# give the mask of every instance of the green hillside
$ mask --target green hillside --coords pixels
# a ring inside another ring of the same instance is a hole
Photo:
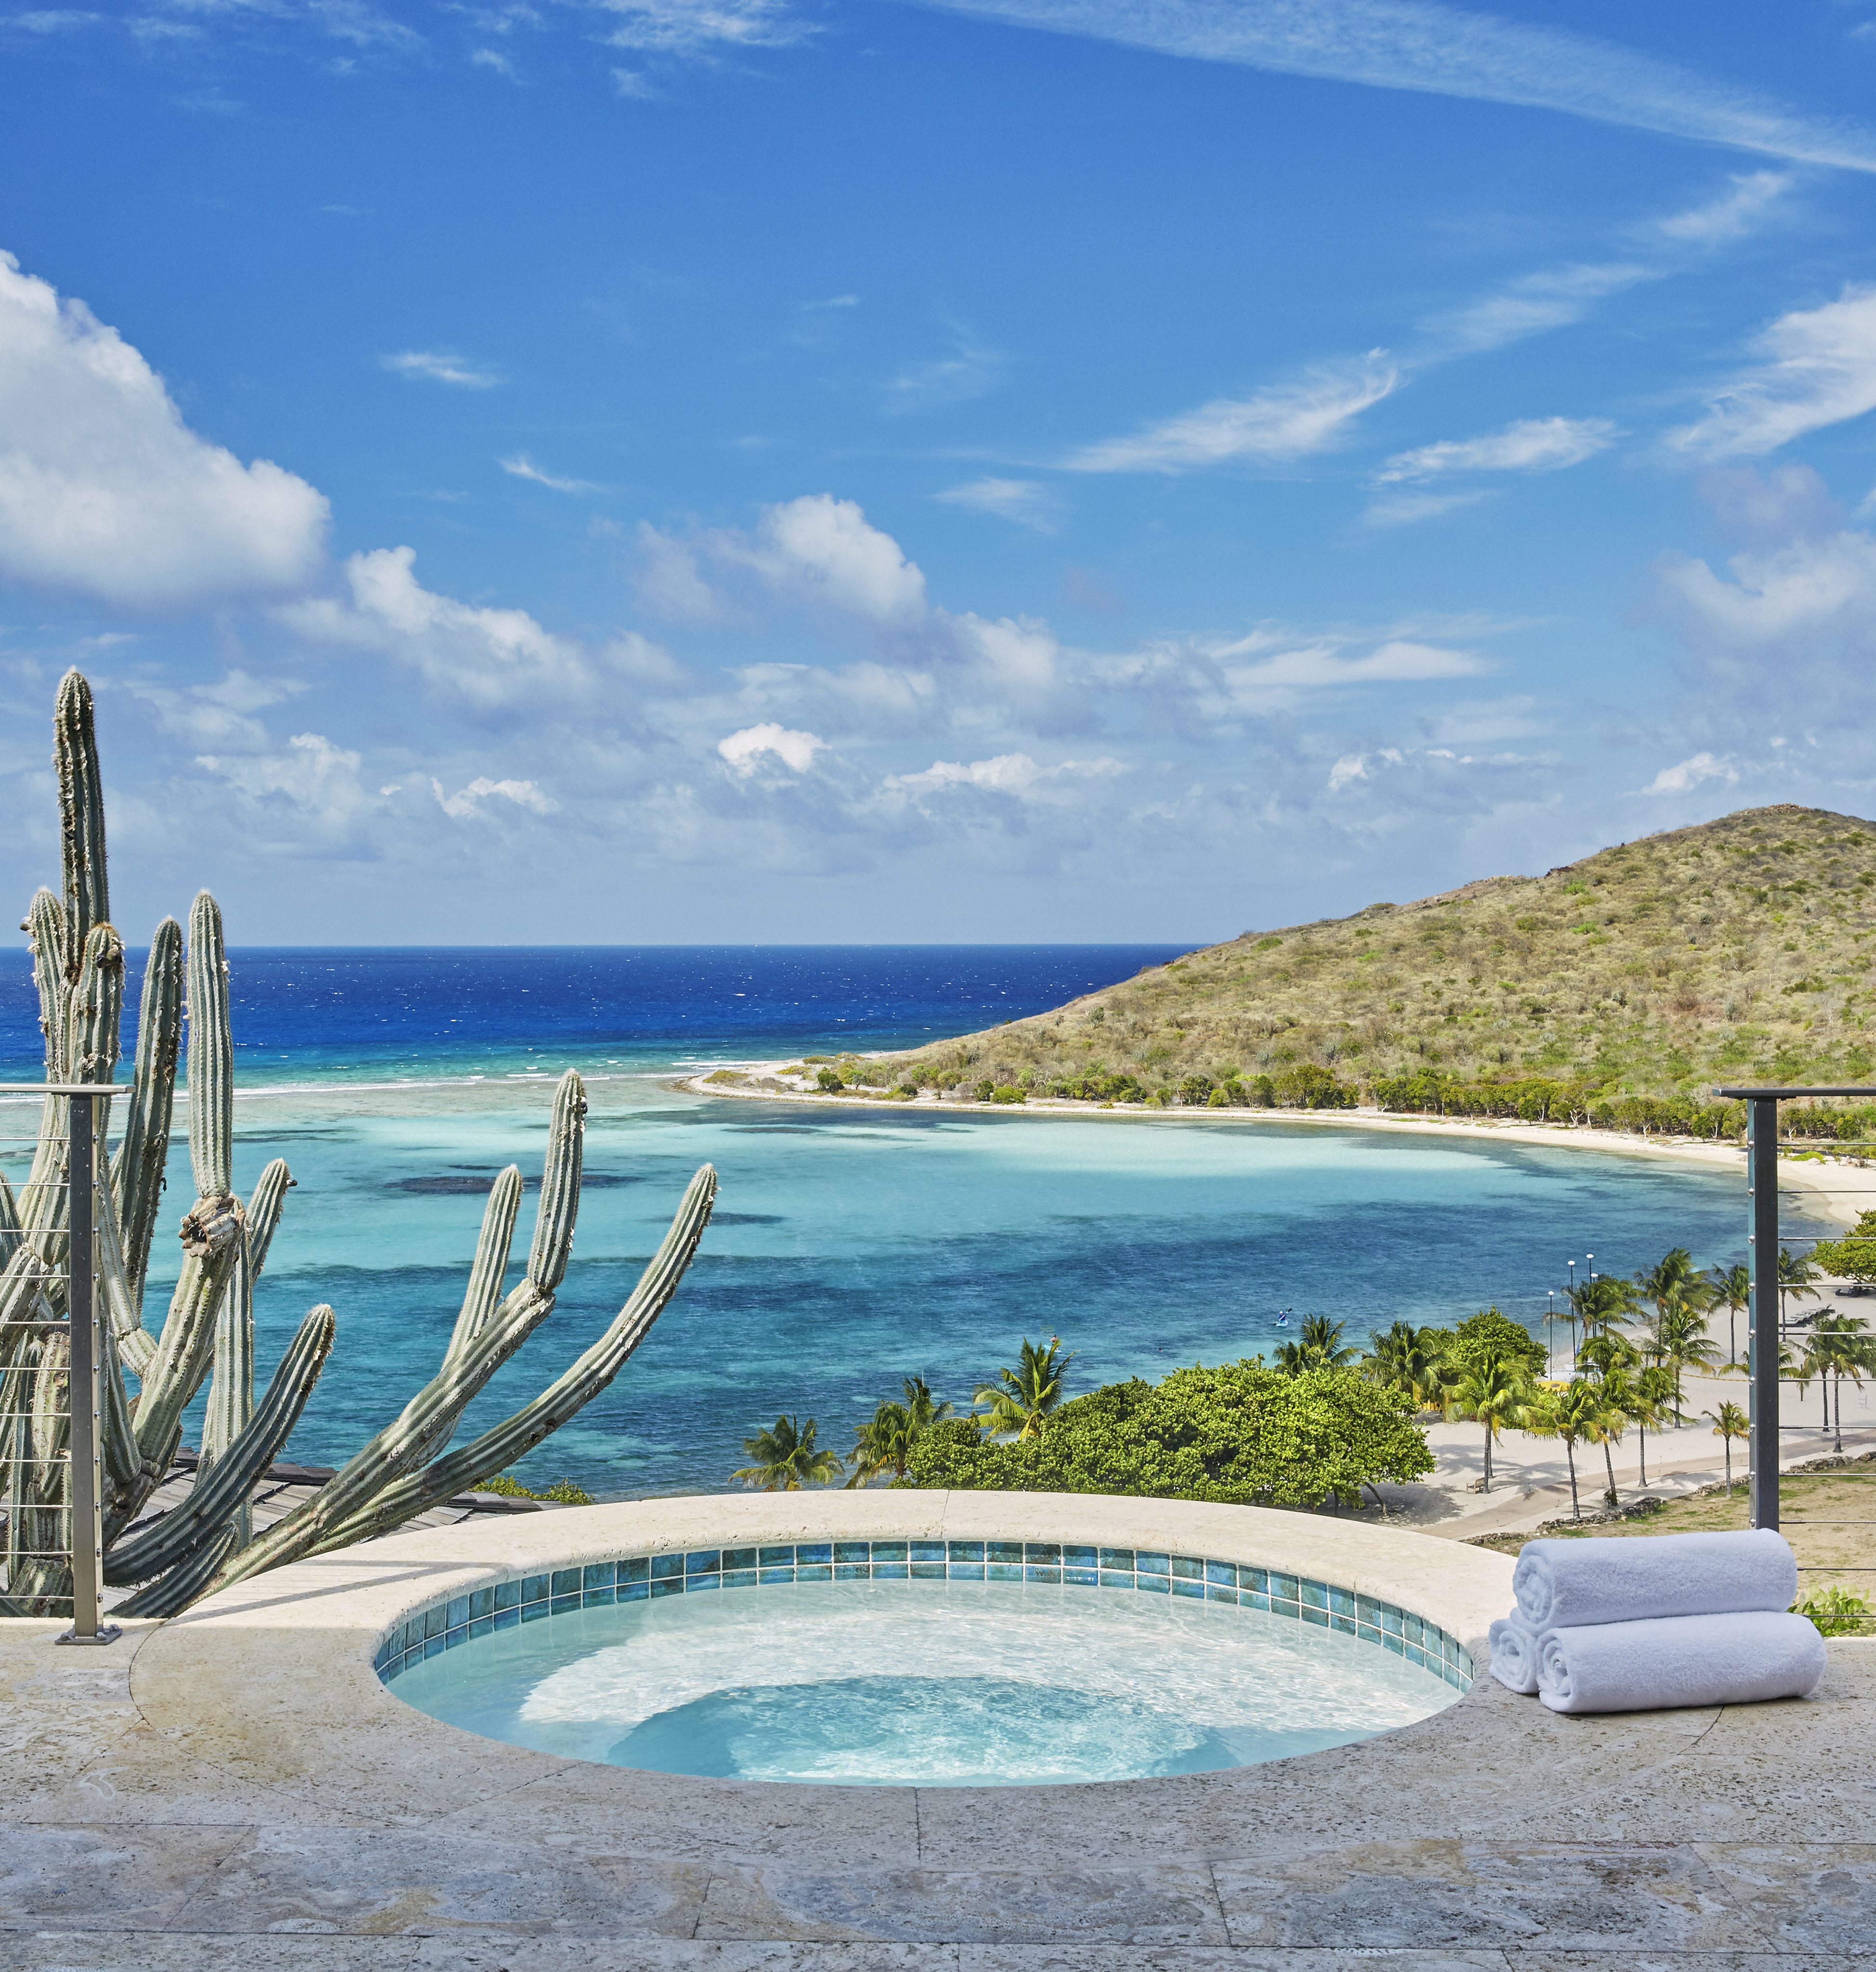
[[[1613,847],[1538,877],[1492,877],[1414,903],[1375,903],[1349,918],[1247,932],[1049,1012],[864,1066],[864,1080],[918,1087],[1124,1100],[1338,1102],[1378,1099],[1393,1108],[1440,1106],[1429,1092],[1538,1081],[1557,1092],[1547,1114],[1626,1096],[1702,1098],[1716,1080],[1860,1080],[1875,1067],[1870,968],[1876,933],[1876,824],[1822,810],[1780,805]]]

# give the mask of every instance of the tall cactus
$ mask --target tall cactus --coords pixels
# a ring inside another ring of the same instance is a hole
[[[716,1181],[709,1165],[698,1171],[657,1255],[606,1333],[529,1404],[465,1445],[447,1450],[468,1403],[552,1312],[571,1256],[580,1193],[586,1098],[579,1076],[569,1071],[556,1090],[538,1207],[524,1278],[503,1295],[523,1186],[512,1165],[493,1184],[460,1311],[437,1373],[315,1497],[256,1538],[251,1524],[251,1488],[285,1445],[329,1356],[336,1324],[330,1307],[315,1307],[255,1400],[253,1298],[292,1178],[283,1161],[269,1163],[245,1206],[233,1191],[233,1056],[227,957],[220,909],[206,891],[191,906],[187,940],[172,918],[157,927],[145,968],[122,1133],[96,1200],[106,1582],[135,1588],[126,1613],[171,1615],[217,1587],[386,1531],[511,1463],[571,1417],[612,1380],[677,1288],[710,1218]],[[6,1459],[6,1584],[0,1614],[47,1613],[70,1593],[70,1572],[54,1556],[69,1500],[69,1343],[65,1284],[67,1099],[47,1096],[33,1164],[18,1196],[0,1176],[0,1457]],[[54,723],[64,848],[63,895],[40,890],[28,913],[49,1082],[111,1082],[118,1056],[124,948],[109,919],[102,788],[89,685],[74,671],[60,686]],[[145,1290],[170,1141],[185,1022],[190,1150],[195,1200],[179,1223],[183,1262],[163,1323],[153,1334],[144,1322]],[[182,1504],[154,1518],[139,1518],[175,1461],[186,1409],[207,1379],[210,1386],[196,1480]],[[110,1104],[96,1105],[101,1146]]]

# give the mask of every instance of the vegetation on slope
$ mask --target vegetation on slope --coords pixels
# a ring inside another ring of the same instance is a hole
[[[1445,1107],[1432,1094],[1506,1083],[1541,1082],[1565,1095],[1540,1101],[1540,1113],[1584,1108],[1591,1097],[1702,1095],[1716,1081],[1858,1081],[1876,1067],[1871,964],[1876,938],[1876,823],[1789,805],[1751,811],[1608,849],[1536,878],[1492,877],[1405,906],[1378,903],[1349,918],[1243,934],[1036,1017],[863,1066],[866,1082],[1026,1094],[1051,1089],[1098,1100],[1209,1101],[1234,1084],[1229,1099],[1320,1104],[1368,1098],[1398,1108]]]

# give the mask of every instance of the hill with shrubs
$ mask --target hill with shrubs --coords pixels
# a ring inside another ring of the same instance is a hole
[[[1405,905],[1378,902],[1347,918],[1245,932],[1043,1014],[883,1059],[850,1056],[802,1065],[795,1086],[1021,1102],[1042,1096],[1103,1105],[1380,1108],[1731,1135],[1740,1109],[1711,1099],[1716,1082],[1861,1081],[1876,1070],[1871,966],[1876,941],[1876,824],[1829,811],[1786,805],[1755,809],[1610,848],[1537,877],[1494,877]],[[1799,1134],[1870,1134],[1876,1118],[1827,1109],[1808,1117],[1794,1105],[1785,1120]]]

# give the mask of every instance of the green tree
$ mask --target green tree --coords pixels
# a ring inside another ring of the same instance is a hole
[[[1577,1320],[1581,1322],[1586,1340],[1625,1324],[1639,1311],[1639,1299],[1633,1284],[1614,1275],[1604,1275],[1591,1277],[1568,1291],[1568,1298]]]
[[[1316,1367],[1343,1367],[1354,1360],[1358,1351],[1342,1342],[1344,1324],[1318,1314],[1305,1317],[1298,1340],[1279,1345],[1276,1353],[1278,1366],[1292,1376]]]
[[[1876,1340],[1869,1334],[1867,1322],[1861,1317],[1845,1314],[1828,1308],[1819,1314],[1805,1351],[1806,1367],[1819,1378],[1825,1398],[1825,1428],[1830,1428],[1832,1386],[1835,1384],[1835,1452],[1842,1453],[1841,1385],[1845,1374],[1860,1388],[1863,1374],[1876,1370]]]
[[[1103,1387],[1061,1404],[1042,1432],[1026,1438],[993,1440],[976,1417],[938,1422],[921,1438],[909,1461],[907,1483],[920,1487],[1054,1491],[1189,1499],[1234,1503],[1313,1507],[1329,1500],[1359,1506],[1363,1490],[1384,1479],[1409,1481],[1434,1469],[1424,1433],[1412,1422],[1411,1400],[1348,1369],[1316,1368],[1294,1376],[1245,1361],[1176,1370],[1157,1386],[1138,1379]]]
[[[1729,1400],[1722,1402],[1716,1411],[1702,1413],[1713,1421],[1715,1435],[1722,1437],[1725,1467],[1725,1479],[1728,1495],[1731,1494],[1731,1445],[1734,1439],[1745,1440],[1750,1435],[1750,1421],[1747,1413],[1739,1405]]]
[[[848,1461],[852,1469],[847,1484],[849,1489],[865,1486],[883,1473],[890,1472],[895,1478],[903,1478],[911,1451],[922,1432],[935,1422],[951,1415],[954,1407],[948,1402],[935,1399],[922,1376],[913,1376],[903,1379],[904,1402],[883,1401],[877,1406],[873,1419],[857,1428],[854,1448]]]
[[[778,1417],[773,1428],[743,1440],[744,1448],[753,1462],[731,1475],[747,1486],[767,1490],[791,1490],[837,1479],[843,1470],[843,1461],[833,1451],[816,1447],[817,1421],[811,1416],[804,1422],[785,1414]]]
[[[1677,1428],[1682,1422],[1682,1375],[1688,1365],[1706,1366],[1718,1359],[1718,1346],[1708,1337],[1706,1317],[1699,1310],[1682,1301],[1672,1301],[1657,1315],[1652,1330],[1655,1353],[1672,1373],[1674,1420]]]
[[[1750,1307],[1750,1276],[1749,1266],[1741,1262],[1723,1268],[1716,1265],[1709,1273],[1714,1306],[1724,1306],[1728,1314],[1728,1367],[1741,1363],[1737,1345],[1736,1318]]]
[[[1607,1484],[1604,1498],[1605,1507],[1613,1510],[1618,1504],[1619,1495],[1613,1469],[1613,1446],[1621,1441],[1629,1419],[1623,1402],[1627,1388],[1626,1372],[1618,1369],[1613,1375],[1605,1374],[1597,1386],[1602,1400],[1599,1410],[1585,1422],[1584,1435],[1590,1442],[1599,1445],[1604,1451]]]
[[[1075,1356],[1061,1353],[1059,1338],[1052,1336],[1044,1347],[1036,1347],[1023,1337],[1017,1368],[1000,1367],[996,1380],[978,1385],[973,1401],[985,1407],[984,1425],[991,1435],[1026,1439],[1039,1434],[1046,1419],[1062,1400],[1064,1376]]]
[[[1548,1369],[1548,1353],[1543,1344],[1523,1325],[1493,1306],[1480,1310],[1457,1326],[1449,1352],[1455,1366],[1462,1370],[1477,1366],[1489,1357],[1517,1363],[1533,1377],[1542,1376]]]
[[[1646,1432],[1651,1424],[1658,1427],[1665,1409],[1671,1402],[1673,1394],[1673,1376],[1665,1367],[1656,1363],[1642,1368],[1626,1383],[1624,1408],[1637,1428],[1639,1484],[1644,1490],[1648,1484],[1646,1474]]]
[[[1445,1392],[1448,1414],[1482,1425],[1485,1435],[1482,1490],[1489,1494],[1492,1483],[1493,1445],[1505,1428],[1521,1427],[1529,1414],[1535,1392],[1531,1376],[1521,1361],[1486,1354],[1466,1365],[1460,1378]]]
[[[1822,1269],[1806,1259],[1793,1255],[1789,1249],[1781,1247],[1779,1256],[1778,1271],[1781,1335],[1788,1326],[1788,1301],[1790,1296],[1809,1297],[1816,1292],[1812,1284],[1822,1277]]]
[[[1819,1242],[1812,1250],[1813,1262],[1831,1275],[1867,1287],[1876,1284],[1876,1210],[1861,1212],[1855,1229],[1840,1239]]]
[[[1564,1444],[1571,1490],[1573,1519],[1581,1520],[1574,1452],[1577,1444],[1592,1439],[1592,1428],[1603,1419],[1607,1408],[1600,1386],[1591,1379],[1577,1376],[1561,1386],[1542,1389],[1531,1399],[1524,1428],[1535,1435],[1558,1438]]]
[[[1606,1329],[1587,1339],[1578,1353],[1578,1365],[1594,1370],[1606,1383],[1613,1378],[1624,1378],[1640,1364],[1640,1353],[1627,1337]]]

